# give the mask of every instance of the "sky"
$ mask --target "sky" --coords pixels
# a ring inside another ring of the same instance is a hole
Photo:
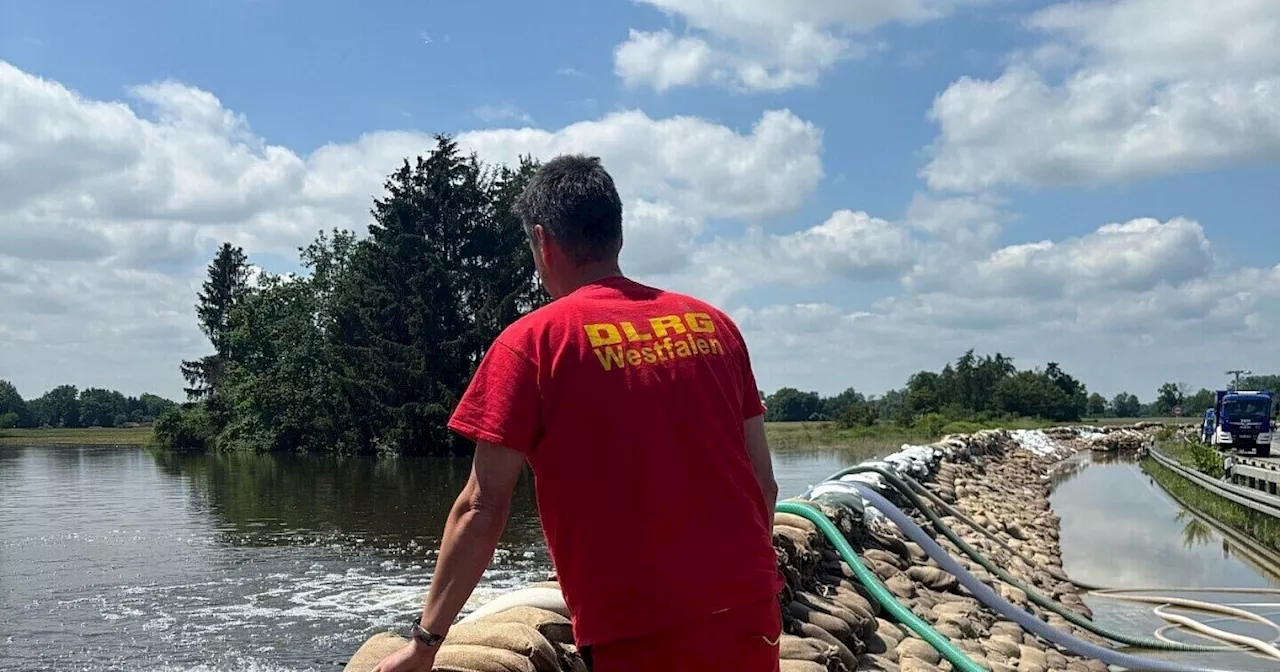
[[[1163,381],[1217,388],[1228,370],[1280,371],[1280,227],[1280,4],[1272,0],[556,0],[354,3],[331,0],[148,0],[29,2],[0,0],[0,374],[30,398],[63,383],[182,398],[178,361],[210,352],[193,316],[197,292],[214,249],[225,240],[243,246],[253,263],[275,273],[297,269],[297,248],[334,226],[365,232],[373,199],[402,159],[428,152],[441,132],[493,163],[579,151],[599,156],[617,181],[625,203],[624,271],[643,282],[693,294],[724,308],[742,327],[761,388],[880,394],[973,348],[980,354],[1004,353],[1025,369],[1055,362],[1107,397],[1126,390],[1149,400]]]

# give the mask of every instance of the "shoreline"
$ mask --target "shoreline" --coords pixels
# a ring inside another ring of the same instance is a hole
[[[15,429],[0,430],[0,448],[7,447],[78,446],[141,447],[149,446],[154,432],[151,427],[124,428]]]

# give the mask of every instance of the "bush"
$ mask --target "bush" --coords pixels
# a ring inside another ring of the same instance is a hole
[[[949,418],[940,413],[928,413],[916,417],[914,424],[915,429],[931,438],[937,438],[942,436],[944,428],[950,423]]]
[[[836,420],[837,425],[844,429],[856,427],[870,427],[875,425],[878,419],[878,415],[875,408],[871,404],[864,402],[855,402],[845,408]]]
[[[154,423],[153,445],[167,450],[193,452],[205,451],[214,448],[217,427],[209,413],[200,405],[186,408],[173,408],[166,410]]]
[[[956,421],[946,424],[941,430],[941,435],[956,434],[972,434],[987,428],[984,424],[978,422],[964,421]]]

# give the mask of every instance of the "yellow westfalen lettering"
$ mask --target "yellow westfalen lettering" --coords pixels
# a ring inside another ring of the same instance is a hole
[[[682,315],[662,315],[650,317],[645,320],[652,333],[641,332],[633,321],[620,321],[616,323],[596,323],[583,325],[593,352],[604,370],[609,371],[660,364],[689,357],[723,355],[724,349],[718,338],[709,335],[717,331],[715,322],[709,313],[702,312],[689,312]]]

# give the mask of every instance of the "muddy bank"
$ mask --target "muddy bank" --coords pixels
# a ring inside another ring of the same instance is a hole
[[[992,532],[1017,555],[947,515],[942,519],[995,565],[1084,618],[1091,617],[1078,589],[1062,573],[1058,519],[1049,507],[1050,468],[1078,451],[1142,449],[1150,440],[1150,427],[993,431],[947,438],[929,446],[912,446],[872,464],[912,478]],[[784,672],[840,672],[848,670],[919,671],[953,669],[935,648],[888,612],[812,521],[791,513],[776,514],[774,544],[787,585],[780,598],[785,633],[780,643]],[[1064,670],[1105,672],[1103,662],[1075,657],[985,607],[884,516],[848,496],[849,487],[825,482],[801,497],[817,504],[893,597],[981,666],[994,672]],[[454,628],[437,658],[436,669],[457,672],[575,672],[585,669],[573,645],[572,632],[563,603],[553,600],[555,583],[545,583],[500,598],[515,608],[484,607]],[[938,543],[960,561],[965,568],[1007,600],[1059,630],[1101,645],[1107,643],[1028,600],[1024,592],[999,580],[944,537],[936,536]],[[348,672],[366,672],[404,640],[385,633],[368,640],[345,667]],[[847,476],[859,482],[880,482],[878,475]],[[920,512],[904,506],[921,526],[929,525]]]

